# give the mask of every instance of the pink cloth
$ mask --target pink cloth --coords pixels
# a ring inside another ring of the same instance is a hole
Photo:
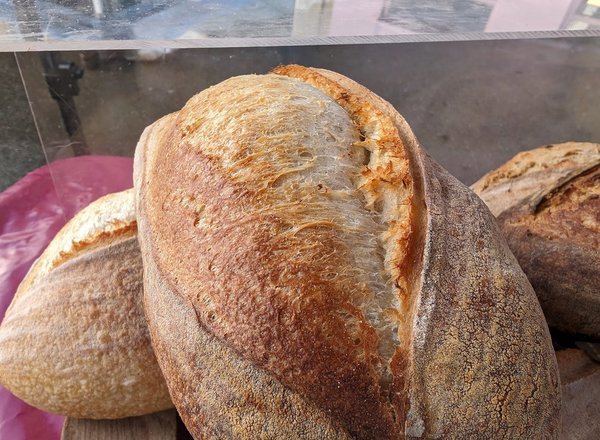
[[[132,159],[112,156],[81,156],[57,161],[32,172],[0,194],[0,317],[3,317],[19,284],[34,261],[42,252],[61,227],[80,210],[103,195],[132,187]],[[28,405],[0,386],[0,439],[23,440],[56,440],[60,438],[63,421],[62,417],[43,412]]]

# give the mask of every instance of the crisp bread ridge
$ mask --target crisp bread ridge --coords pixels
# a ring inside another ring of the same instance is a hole
[[[564,143],[547,145],[519,153],[498,168],[484,175],[476,182],[471,187],[486,203],[494,215],[498,216],[522,203],[524,199],[531,199],[531,203],[536,203],[551,190],[566,183],[580,174],[600,164],[600,144],[580,142],[566,142]]]
[[[103,196],[84,208],[63,227],[32,266],[16,292],[15,297],[19,296],[39,280],[56,268],[83,253],[135,236],[137,231],[133,199],[133,188],[124,191]]]

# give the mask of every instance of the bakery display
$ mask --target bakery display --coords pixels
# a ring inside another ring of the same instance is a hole
[[[134,176],[139,237],[144,265],[144,306],[156,355],[179,413],[195,438],[556,438],[559,434],[560,386],[555,358],[546,324],[534,292],[482,201],[432,160],[419,145],[406,121],[387,102],[348,78],[329,71],[292,65],[280,67],[270,74],[234,77],[193,96],[180,111],[164,117],[145,130],[136,149]]]
[[[137,229],[134,212],[133,192],[129,190],[103,197],[82,210],[62,229],[35,263],[21,284],[0,326],[0,383],[29,404],[50,412],[80,418],[105,419],[135,416],[162,410],[172,406],[165,383],[152,350],[142,307],[142,262],[136,236]]]
[[[512,250],[532,284],[539,299],[549,325],[565,332],[578,334],[593,338],[600,338],[600,144],[571,142],[562,144],[551,145],[520,153],[499,168],[487,174],[471,187],[483,199],[497,218]]]

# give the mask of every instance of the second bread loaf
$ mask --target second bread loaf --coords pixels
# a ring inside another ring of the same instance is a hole
[[[21,284],[0,327],[0,383],[26,402],[46,411],[77,418],[110,419],[141,415],[172,407],[166,386],[152,349],[142,307],[142,262],[138,243],[132,190],[103,197],[82,210],[62,229],[35,263]]]

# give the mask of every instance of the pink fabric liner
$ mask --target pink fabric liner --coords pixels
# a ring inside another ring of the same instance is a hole
[[[112,156],[81,156],[57,161],[33,171],[0,194],[0,317],[3,318],[18,286],[34,261],[39,256],[62,226],[80,210],[103,195],[132,187],[132,159]],[[63,417],[47,413],[30,406],[0,386],[0,439],[23,440],[56,440],[60,438],[63,421]]]

